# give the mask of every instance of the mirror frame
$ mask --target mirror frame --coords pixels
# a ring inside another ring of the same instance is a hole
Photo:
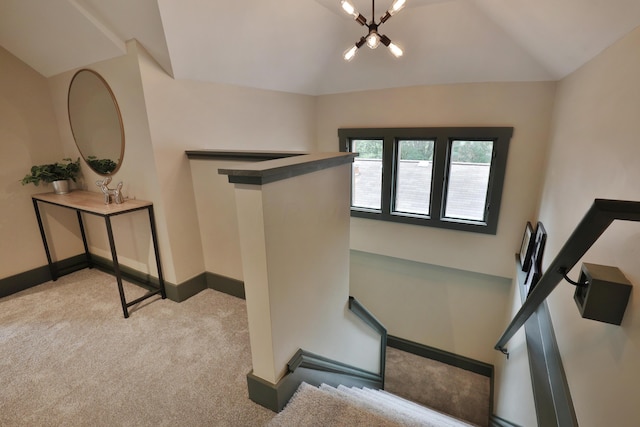
[[[111,88],[104,78],[96,71],[86,68],[82,68],[75,73],[70,81],[67,96],[67,113],[70,127],[75,144],[81,156],[89,168],[95,173],[101,176],[113,176],[120,168],[124,159],[125,143],[125,139],[124,126],[120,109],[114,94]],[[101,173],[92,168],[86,155],[80,147],[72,124],[70,103],[73,84],[78,74],[88,72],[97,77],[107,91],[111,99],[117,116],[120,129],[120,146],[119,161],[116,165],[115,169],[108,173]]]

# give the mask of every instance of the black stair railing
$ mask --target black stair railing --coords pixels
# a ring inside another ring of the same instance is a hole
[[[523,305],[514,317],[496,344],[495,349],[508,355],[505,345],[523,325],[555,288],[567,272],[571,270],[587,251],[599,238],[614,220],[640,221],[640,202],[602,199],[595,199],[593,204],[535,286]]]
[[[352,296],[349,296],[348,307],[351,311],[375,331],[380,335],[380,343],[379,374],[381,378],[381,388],[384,389],[386,364],[387,334],[387,330],[385,326],[365,307],[356,299]]]

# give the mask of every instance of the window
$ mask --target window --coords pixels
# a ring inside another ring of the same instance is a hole
[[[509,127],[462,128],[389,128],[339,129],[340,150],[360,153],[354,160],[351,188],[351,206],[352,216],[491,234],[496,234],[509,142],[514,129]]]

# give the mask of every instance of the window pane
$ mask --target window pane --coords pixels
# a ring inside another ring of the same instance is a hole
[[[485,212],[491,162],[493,151],[493,141],[475,141],[453,140],[451,147],[451,152],[449,168],[449,176],[445,209],[445,217],[451,218],[481,221],[485,219]]]
[[[381,210],[382,168],[383,140],[351,140],[351,152],[359,152],[359,157],[355,158],[352,168],[353,172],[352,187],[352,206],[355,207]]]
[[[429,215],[433,161],[434,140],[398,140],[398,147],[396,185],[394,211],[398,212],[425,215]]]

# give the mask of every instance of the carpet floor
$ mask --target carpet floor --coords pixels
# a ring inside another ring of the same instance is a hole
[[[277,414],[250,401],[247,394],[246,375],[251,369],[251,361],[246,306],[243,300],[208,289],[181,303],[154,297],[132,308],[130,319],[123,319],[115,278],[101,271],[85,269],[10,296],[0,299],[0,426],[262,426],[270,422]],[[459,409],[474,405],[465,402],[482,388],[471,387],[466,372],[444,371],[448,366],[389,348],[387,363],[387,390],[409,399],[432,406],[436,409],[481,425],[472,415],[460,414]],[[146,293],[141,287],[124,282],[127,299],[131,300]],[[450,403],[458,409],[431,401],[424,402],[425,396],[436,394],[443,403]],[[417,371],[425,375],[421,382],[407,373]]]
[[[160,298],[147,300],[133,310],[129,319],[123,319],[115,278],[94,269],[80,271],[0,300],[0,426],[261,426],[275,416],[273,412],[250,401],[247,394],[246,375],[251,369],[251,361],[245,301],[211,290],[206,290],[180,304]],[[140,287],[124,283],[128,301],[145,293]]]
[[[333,387],[323,384],[319,388],[303,383],[283,410],[269,423],[267,427],[319,427],[323,426],[342,427],[360,426],[365,427],[472,427],[472,425],[383,391],[359,388],[350,388],[343,386]]]
[[[386,358],[385,390],[404,398],[483,427],[488,426],[490,413],[490,379],[485,376],[396,349],[388,346]]]

